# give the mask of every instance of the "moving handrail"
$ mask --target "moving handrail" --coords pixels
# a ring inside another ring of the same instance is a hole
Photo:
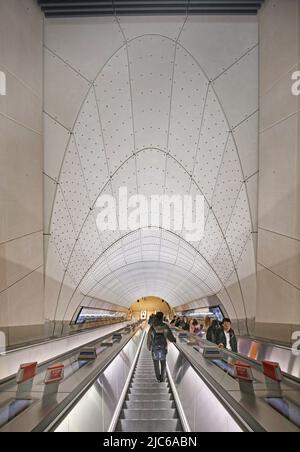
[[[257,360],[250,357],[244,354],[240,353],[235,353],[229,350],[223,349],[222,354],[226,357],[231,358],[234,360],[240,360],[251,365],[251,367],[255,368],[256,370],[261,371],[262,367],[262,361]],[[185,331],[179,328],[174,328],[175,331],[182,333],[186,333],[190,341],[195,341],[198,345],[202,347],[216,345],[209,342],[207,340],[196,335]],[[287,383],[291,382],[300,384],[300,378],[287,372],[282,369],[282,374],[284,378]],[[279,346],[282,348],[287,349],[287,347]],[[300,362],[300,355],[298,358]],[[279,362],[280,366],[282,364]],[[255,342],[259,342],[258,340]]]
[[[10,431],[14,432],[25,431],[41,432],[47,430],[49,425],[59,419],[72,408],[97,378],[115,358],[135,335],[141,326],[141,322],[137,322],[134,326],[131,327],[131,332],[125,334],[120,341],[116,340],[113,347],[106,347],[100,355],[86,366],[81,367],[75,375],[71,375],[61,383],[58,394],[47,396],[44,393],[44,386],[42,382],[38,382],[34,385],[30,396],[32,403],[28,409],[2,427],[1,431]],[[80,348],[72,351],[72,355],[79,352]],[[12,397],[13,392],[9,391],[8,397]]]
[[[92,371],[85,379],[78,384],[74,389],[60,404],[55,407],[56,408],[31,431],[36,432],[54,432],[65,416],[67,416],[78,402],[97,380],[101,374],[103,374],[108,367],[134,337],[137,333],[139,329],[142,329],[142,322],[138,322],[136,327],[129,336],[112,350]]]
[[[234,370],[234,364],[241,363],[250,364],[249,359],[237,354],[224,350],[221,351],[221,359],[207,359],[202,352],[207,345],[212,345],[207,341],[186,333],[187,337],[183,338],[182,330],[177,330],[181,338],[174,347],[183,355],[186,360],[205,383],[205,384],[237,421],[241,423],[247,431],[264,432],[269,431],[273,431],[274,425],[280,425],[282,415],[287,418],[283,421],[286,431],[299,431],[299,426],[291,419],[278,412],[268,405],[268,401],[270,396],[270,391],[261,364],[255,361],[250,363],[254,374],[253,385],[253,390],[251,394],[243,392],[240,387],[239,382],[235,377]],[[283,403],[288,400],[292,404],[293,409],[300,410],[299,401],[299,395],[300,387],[298,383],[293,381],[288,376],[283,378],[278,397]],[[228,360],[232,367],[233,372],[223,371],[222,366],[218,367],[218,362],[223,359]],[[265,416],[260,418],[257,414],[265,411]],[[271,392],[276,389],[276,384],[271,384]]]
[[[198,360],[185,350],[181,343],[177,341],[177,343],[173,345],[185,358],[207,387],[223,406],[240,427],[243,432],[266,432],[256,420],[249,418],[248,413],[244,410],[241,407],[230,395],[226,389],[217,381],[213,378],[211,374],[208,372],[200,365]]]
[[[81,344],[60,353],[48,359],[43,359],[39,360],[38,369],[39,372],[44,369],[44,367],[51,363],[55,363],[59,360],[65,360],[71,357],[75,354],[84,346],[91,346],[100,343],[104,340],[111,336],[112,332],[108,332],[102,336],[99,336],[90,340],[85,341]],[[34,347],[40,346],[43,347],[53,343],[52,351],[56,349],[55,344],[65,338],[61,338],[59,339],[49,340],[41,343],[37,345],[33,345],[20,349],[14,351],[18,353],[24,350],[27,350],[31,352],[30,355],[32,355]],[[10,374],[4,378],[0,378],[0,387],[14,381],[17,372],[17,368],[14,372],[10,372]],[[2,359],[5,360],[9,356],[14,353],[11,351],[6,353],[0,354],[0,364]],[[125,328],[125,324],[130,326],[130,322],[125,322],[122,327],[118,328],[117,330],[113,330],[113,333],[117,333],[121,331]],[[19,357],[18,365],[21,364]],[[80,337],[83,337],[83,334],[81,333]],[[73,337],[78,335],[76,333]]]

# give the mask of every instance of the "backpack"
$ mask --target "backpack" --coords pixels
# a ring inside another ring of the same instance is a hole
[[[166,360],[167,350],[167,341],[166,337],[167,335],[167,331],[164,325],[155,325],[157,326],[153,326],[153,340],[152,351],[153,359],[156,361]]]

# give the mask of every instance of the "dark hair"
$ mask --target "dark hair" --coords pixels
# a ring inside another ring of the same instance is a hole
[[[156,315],[156,319],[159,321],[163,320],[164,316],[165,315],[161,312],[158,312]]]
[[[223,324],[226,323],[230,323],[231,324],[232,323],[230,318],[224,318],[223,323]]]
[[[199,323],[197,319],[194,319],[192,323],[193,326],[199,325],[197,324]]]

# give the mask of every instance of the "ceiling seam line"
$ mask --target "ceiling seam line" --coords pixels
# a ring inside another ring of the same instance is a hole
[[[229,66],[213,79],[211,80],[213,84],[214,83],[225,74],[233,68],[236,64],[240,63],[240,62],[257,48],[258,48],[259,44],[260,43],[256,43],[248,50],[243,54],[234,62]]]
[[[300,242],[300,238],[292,237],[285,234],[283,234],[279,232],[270,230],[263,227],[259,226],[259,229],[266,232],[283,237],[283,238],[287,238],[287,239],[295,241]]]
[[[243,120],[230,128],[230,129],[233,133],[233,135],[235,131],[246,122],[248,121],[254,116],[258,113],[259,113],[260,109],[258,108],[257,108],[246,116]]]
[[[54,120],[52,121],[56,123],[54,124],[60,125],[64,130],[70,134],[71,130],[70,128],[69,128],[61,122],[55,117],[49,113],[49,112],[44,109],[43,110],[43,114],[47,116],[52,120]]]
[[[90,86],[92,82],[82,74],[69,63],[62,57],[60,56],[54,51],[44,44],[44,49],[45,49],[55,57],[58,59],[65,65],[75,73],[79,76],[85,81],[87,82],[89,86]]]
[[[260,170],[255,171],[253,174],[252,174],[246,178],[244,182],[247,182],[251,179],[256,176],[260,173]]]
[[[20,127],[21,127],[26,130],[31,132],[40,137],[42,137],[42,132],[40,131],[38,131],[23,123],[19,121],[11,116],[6,114],[1,111],[0,112],[0,116],[1,116],[7,120],[12,122]]]
[[[44,264],[39,265],[39,266],[32,270],[27,274],[16,281],[5,288],[6,289],[0,290],[0,295],[1,295],[9,290],[32,275],[40,269],[44,267]]]
[[[235,147],[239,161],[242,175],[244,181],[246,192],[247,199],[248,203],[248,207],[250,218],[252,231],[253,230],[257,227],[256,226],[254,223],[251,206],[249,193],[248,192],[247,185],[245,179],[245,175],[242,163],[242,161],[241,157],[239,153],[239,149],[235,138],[234,133],[232,133],[232,136]]]
[[[41,229],[40,230],[31,232],[29,233],[24,234],[20,236],[13,238],[10,239],[2,242],[0,242],[0,246],[4,246],[8,244],[16,241],[21,240],[24,238],[29,237],[36,234],[41,233],[45,230]]]
[[[48,174],[44,171],[42,171],[42,175],[46,177],[51,180],[51,181],[55,183],[55,185],[59,184],[57,180]]]
[[[300,291],[300,287],[297,286],[289,281],[285,278],[270,269],[270,268],[258,261],[258,265],[259,265],[272,274],[283,281],[291,286],[298,291]]]

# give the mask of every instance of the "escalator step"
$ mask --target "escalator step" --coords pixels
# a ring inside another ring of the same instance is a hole
[[[117,426],[116,432],[180,432],[182,429],[172,392],[168,381],[161,383],[157,382],[151,354],[146,349],[146,343],[142,350],[135,369],[133,375]]]
[[[176,419],[161,420],[123,420],[125,419],[119,421],[117,428],[117,431],[122,432],[178,432],[182,431],[180,421]]]
[[[142,409],[140,410],[147,409],[154,409],[158,410],[163,409],[170,409],[175,408],[175,402],[172,400],[165,400],[167,401],[157,400],[142,401],[138,400],[140,401],[126,401],[124,405],[124,409]]]
[[[177,419],[177,414],[175,409],[159,409],[161,410],[153,409],[124,409],[121,414],[120,419],[126,419],[131,420],[135,419],[144,420],[162,420]]]
[[[139,394],[152,394],[152,398],[154,394],[154,392],[153,388],[147,386],[142,388],[135,388],[135,386],[131,388],[130,388],[128,392],[130,394],[138,395]],[[155,394],[159,394],[159,396],[163,394],[171,394],[171,393],[170,389],[158,387],[155,390]]]
[[[171,393],[165,393],[157,395],[152,392],[151,393],[149,392],[150,393],[138,394],[136,393],[127,395],[127,400],[132,401],[150,401],[154,399],[158,399],[162,401],[166,401],[173,400],[172,397]]]

